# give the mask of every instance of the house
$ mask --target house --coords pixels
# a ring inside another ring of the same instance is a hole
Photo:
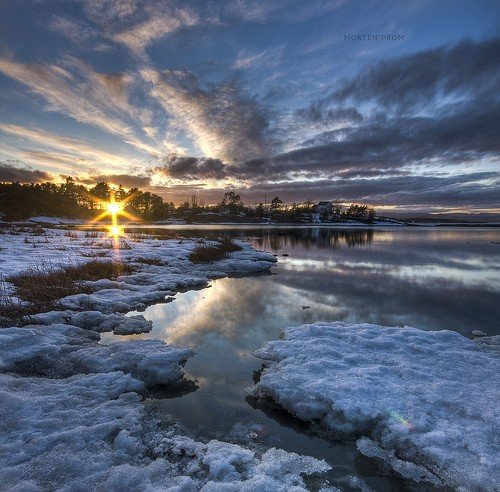
[[[315,212],[321,214],[332,214],[333,212],[333,207],[332,202],[328,201],[320,201],[315,207]]]

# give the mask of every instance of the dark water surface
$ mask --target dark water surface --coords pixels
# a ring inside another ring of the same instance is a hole
[[[330,442],[317,437],[303,425],[283,413],[258,404],[247,397],[246,388],[251,386],[262,365],[251,353],[265,341],[277,338],[282,328],[317,321],[369,322],[394,326],[410,325],[427,330],[451,329],[470,337],[472,330],[481,330],[491,335],[500,333],[500,229],[394,228],[389,229],[277,228],[204,226],[187,230],[169,226],[155,229],[156,233],[204,236],[229,236],[247,240],[255,247],[278,255],[279,262],[270,275],[214,280],[209,288],[177,294],[175,302],[148,307],[143,314],[154,322],[153,332],[133,338],[158,338],[182,346],[194,346],[197,353],[184,367],[188,377],[197,382],[197,389],[177,398],[155,399],[153,403],[166,421],[178,421],[203,439],[217,438],[243,443],[261,443],[327,460],[334,468],[330,476],[333,483],[342,490],[414,490],[413,484],[383,474],[368,460],[358,453],[353,443]]]

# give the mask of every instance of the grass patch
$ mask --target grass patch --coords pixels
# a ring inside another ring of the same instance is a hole
[[[105,278],[114,279],[120,275],[132,273],[132,268],[128,265],[117,262],[93,260],[80,265],[68,265],[57,268],[47,263],[39,266],[33,266],[21,273],[7,278],[7,281],[14,285],[14,295],[27,303],[30,310],[35,312],[56,307],[59,299],[74,294],[91,292],[91,288],[83,283],[87,281],[93,281]]]
[[[27,324],[32,324],[36,322],[36,319],[32,317],[33,312],[32,308],[18,299],[15,299],[10,296],[4,280],[0,277],[0,328],[14,326],[23,326]]]
[[[225,238],[216,245],[202,245],[198,246],[190,253],[189,258],[192,263],[201,263],[217,261],[228,257],[229,253],[242,250],[242,247],[235,243],[230,239]]]

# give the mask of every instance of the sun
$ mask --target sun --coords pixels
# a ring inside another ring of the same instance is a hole
[[[122,201],[116,201],[115,192],[111,191],[108,202],[95,197],[91,197],[100,204],[102,212],[90,222],[92,223],[99,222],[108,217],[110,218],[110,224],[107,226],[108,236],[114,240],[114,249],[119,249],[120,243],[120,238],[125,235],[123,227],[119,225],[119,217],[124,216],[127,220],[138,221],[139,219],[126,210],[124,209],[130,201],[134,198],[135,194],[130,195]]]
[[[108,203],[107,202],[106,207],[107,211],[112,215],[120,213],[122,210],[122,205],[116,202],[112,201]]]

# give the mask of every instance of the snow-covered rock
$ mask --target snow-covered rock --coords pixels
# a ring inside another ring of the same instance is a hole
[[[383,460],[403,476],[465,490],[494,490],[498,487],[500,446],[498,438],[500,420],[497,410],[500,397],[500,355],[498,347],[472,340],[450,331],[428,332],[413,328],[394,328],[368,324],[320,323],[284,329],[283,339],[268,343],[255,354],[269,363],[259,382],[252,390],[255,396],[271,398],[300,419],[313,422],[330,435],[358,437],[358,449],[368,456]]]

